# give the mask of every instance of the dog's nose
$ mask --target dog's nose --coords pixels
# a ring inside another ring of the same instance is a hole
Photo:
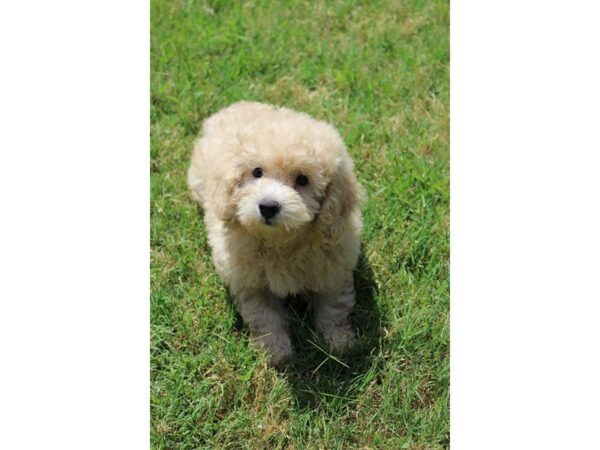
[[[259,204],[259,209],[262,216],[266,219],[270,219],[276,215],[280,210],[280,205],[278,202],[271,200],[267,201],[264,201]]]

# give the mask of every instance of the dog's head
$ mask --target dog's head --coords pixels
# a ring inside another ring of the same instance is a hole
[[[226,142],[222,142],[224,157],[215,176],[217,188],[212,190],[210,203],[217,202],[221,218],[226,221],[237,222],[253,235],[275,239],[288,237],[311,226],[324,240],[334,242],[342,235],[347,219],[358,207],[363,194],[353,172],[353,164],[337,131],[330,125],[313,119],[306,115],[280,109],[273,113],[263,116]]]

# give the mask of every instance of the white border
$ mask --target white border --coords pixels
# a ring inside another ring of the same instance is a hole
[[[504,1],[498,2],[452,0],[451,5],[451,439],[452,449],[597,449],[600,395],[599,334],[600,180],[600,123],[599,8],[597,2]]]
[[[0,376],[0,448],[128,449],[149,448],[149,16],[148,1],[109,1],[99,2],[58,1],[3,2],[0,11],[0,196],[0,277],[2,281],[0,315],[0,345],[2,349]]]

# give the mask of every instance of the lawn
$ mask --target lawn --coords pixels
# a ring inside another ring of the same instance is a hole
[[[217,1],[151,0],[151,442],[154,449],[335,449],[358,448],[387,449],[441,449],[449,446],[449,8],[447,0],[367,1]],[[360,339],[348,354],[336,359],[327,355],[302,306],[294,307],[293,334],[297,354],[283,372],[267,367],[265,354],[252,346],[223,285],[213,268],[201,213],[187,195],[186,174],[192,145],[204,118],[240,98],[289,106],[336,125],[355,160],[357,176],[370,196],[365,206],[362,254],[355,276],[358,297],[353,320]]]

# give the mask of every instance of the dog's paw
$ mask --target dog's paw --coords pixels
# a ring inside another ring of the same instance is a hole
[[[275,368],[279,369],[283,368],[288,361],[292,355],[293,351],[288,353],[280,354],[271,354],[269,361],[269,365]]]
[[[293,349],[290,337],[286,334],[281,333],[279,334],[272,334],[260,336],[255,339],[256,344],[264,348],[270,355],[269,364],[275,367],[280,367],[290,358],[293,353]]]
[[[337,326],[330,329],[323,333],[323,336],[329,347],[333,352],[340,353],[344,351],[352,345],[356,339],[356,335],[349,324]]]

